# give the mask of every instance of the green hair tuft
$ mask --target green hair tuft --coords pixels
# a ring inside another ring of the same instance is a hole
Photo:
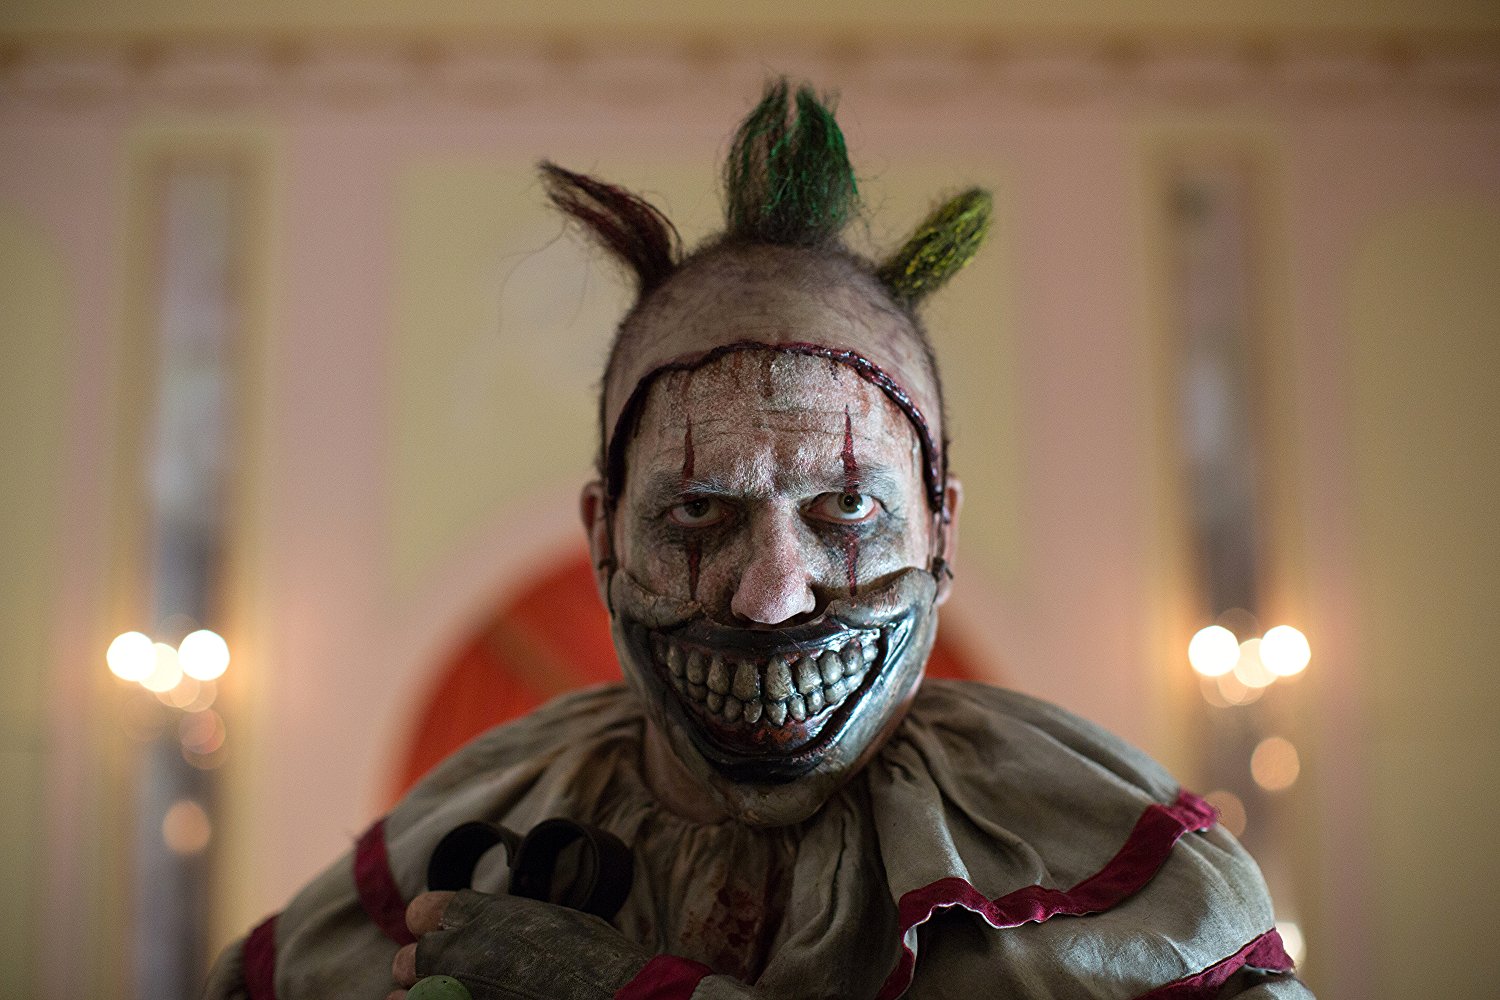
[[[945,283],[971,260],[982,244],[990,227],[993,211],[993,196],[986,190],[975,188],[964,192],[946,202],[921,223],[906,243],[879,268],[876,275],[897,300],[908,306],[912,306]]]
[[[771,83],[763,98],[737,130],[725,170],[727,230],[728,238],[783,245],[818,246],[834,242],[858,208],[858,189],[843,138],[832,111],[807,87],[800,87],[795,94],[796,114],[791,116],[788,83],[783,79]]]

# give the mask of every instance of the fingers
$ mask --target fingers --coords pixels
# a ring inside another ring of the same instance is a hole
[[[401,987],[410,987],[414,985],[417,979],[416,968],[416,943],[401,948],[396,954],[392,966],[392,976],[397,985]],[[404,998],[404,989],[401,992]]]
[[[450,891],[425,892],[412,900],[406,911],[406,921],[409,929],[418,938],[441,929],[443,916],[455,893]],[[398,987],[413,987],[419,978],[416,971],[416,959],[417,947],[414,942],[398,950],[392,962],[392,976]],[[404,1000],[406,993],[405,988],[391,992],[386,1000]]]
[[[418,937],[442,928],[442,918],[445,910],[456,893],[450,891],[423,892],[412,900],[406,911],[406,923],[412,933]]]
[[[390,992],[384,1000],[405,1000],[409,992],[405,989],[398,989]]]

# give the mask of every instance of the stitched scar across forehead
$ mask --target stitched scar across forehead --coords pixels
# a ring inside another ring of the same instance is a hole
[[[730,354],[751,351],[762,351],[820,358],[852,369],[858,376],[879,389],[907,418],[915,430],[921,451],[925,490],[929,505],[934,512],[944,512],[946,477],[946,457],[935,441],[928,420],[907,389],[882,367],[853,350],[803,342],[771,343],[743,340],[680,356],[651,369],[639,380],[620,411],[606,445],[604,470],[609,501],[614,504],[623,492],[626,452],[637,431],[651,388],[662,375],[697,371]]]

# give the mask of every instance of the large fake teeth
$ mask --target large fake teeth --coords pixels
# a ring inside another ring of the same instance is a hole
[[[782,726],[790,722],[800,723],[840,703],[859,686],[878,657],[879,630],[867,630],[843,637],[839,642],[809,652],[779,653],[765,659],[739,657],[676,642],[660,635],[653,636],[652,649],[655,659],[681,697],[728,724]]]

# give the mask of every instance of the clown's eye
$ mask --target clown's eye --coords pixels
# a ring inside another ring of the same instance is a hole
[[[871,519],[879,509],[875,499],[862,493],[844,492],[842,493],[829,493],[819,496],[808,509],[811,515],[823,520],[840,523],[859,523]]]
[[[697,528],[713,526],[726,519],[729,512],[725,504],[716,499],[708,497],[696,497],[687,500],[670,509],[668,515],[669,519],[678,526]]]

